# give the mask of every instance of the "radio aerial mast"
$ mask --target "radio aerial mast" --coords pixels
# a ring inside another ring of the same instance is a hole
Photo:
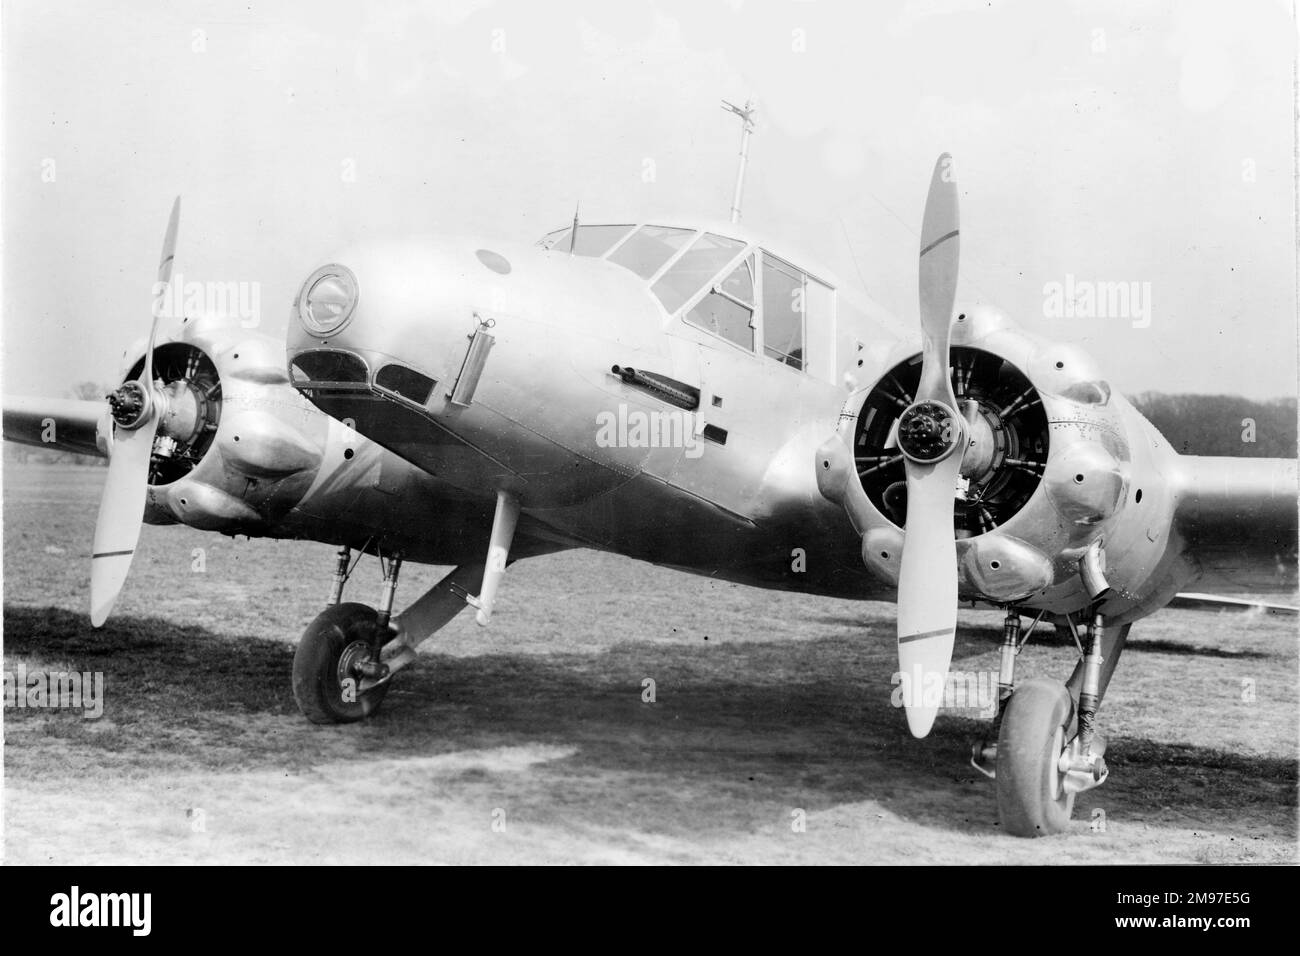
[[[740,219],[741,205],[747,161],[749,138],[754,129],[753,117],[756,111],[756,103],[752,97],[747,99],[744,107],[739,107],[725,100],[722,101],[722,108],[738,115],[743,121],[737,178],[730,213],[730,222],[737,223]]]

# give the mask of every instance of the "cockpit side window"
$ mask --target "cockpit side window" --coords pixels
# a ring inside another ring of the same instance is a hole
[[[804,365],[804,276],[800,271],[764,252],[763,257],[763,302],[764,354],[801,370]]]
[[[715,284],[708,293],[685,315],[687,321],[752,352],[755,344],[754,315],[755,310],[753,269],[750,257],[744,260],[721,281]]]
[[[697,239],[689,248],[651,288],[669,314],[675,313],[717,276],[720,271],[744,249],[744,242],[712,234],[705,234]]]
[[[688,229],[654,226],[643,226],[609,255],[607,260],[629,269],[644,279],[650,279],[694,236],[694,232]]]
[[[573,245],[573,252],[577,255],[591,257],[600,257],[607,252],[634,227],[630,225],[578,225],[576,241]],[[566,228],[547,235],[542,241],[544,248],[565,252],[569,251],[573,228]]]

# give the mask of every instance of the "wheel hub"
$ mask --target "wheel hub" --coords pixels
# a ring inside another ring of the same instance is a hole
[[[337,674],[340,686],[344,680],[349,679],[356,681],[363,676],[363,665],[369,661],[371,650],[370,644],[363,640],[355,640],[346,646],[340,654],[337,670]]]

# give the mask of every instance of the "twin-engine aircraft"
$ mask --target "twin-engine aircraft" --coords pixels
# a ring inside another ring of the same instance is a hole
[[[379,706],[397,672],[416,661],[416,648],[468,605],[486,626],[511,561],[561,549],[588,547],[755,586],[862,599],[896,599],[899,666],[907,724],[918,738],[932,730],[952,653],[959,600],[1005,609],[997,713],[971,762],[995,781],[1002,827],[1023,837],[1065,830],[1077,795],[1108,778],[1097,712],[1133,623],[1163,607],[1197,577],[1212,583],[1254,558],[1270,567],[1296,546],[1296,462],[1179,456],[1078,348],[1028,335],[997,309],[955,307],[959,240],[957,189],[947,155],[936,163],[924,212],[919,254],[920,344],[871,300],[735,222],[578,224],[528,245],[472,239],[403,239],[345,248],[306,278],[295,300],[286,346],[216,317],[155,321],[148,341],[133,348],[109,403],[6,402],[5,438],[39,444],[53,422],[59,446],[111,456],[92,552],[91,619],[106,620],[126,578],[141,523],[182,523],[227,534],[307,538],[341,546],[328,605],[301,636],[293,666],[293,693],[305,716],[319,723],[362,720]],[[1067,680],[1015,680],[1017,658],[1038,622],[1068,627],[1080,656]],[[379,556],[385,580],[377,607],[342,601],[356,552]],[[393,599],[403,560],[456,568],[398,615]],[[170,282],[179,206],[165,240],[158,287]]]

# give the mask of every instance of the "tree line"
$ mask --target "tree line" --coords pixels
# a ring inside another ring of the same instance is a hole
[[[1257,401],[1237,396],[1146,392],[1129,397],[1134,406],[1154,425],[1180,454],[1206,456],[1295,458],[1297,454],[1297,399],[1291,398]]]

